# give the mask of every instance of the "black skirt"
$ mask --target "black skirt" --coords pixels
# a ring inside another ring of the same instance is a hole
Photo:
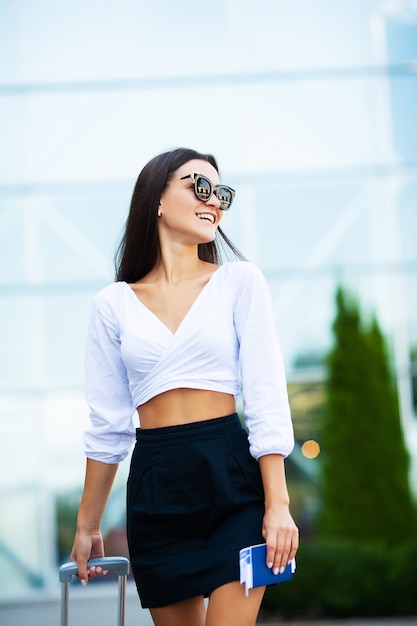
[[[248,438],[236,413],[228,416],[189,424],[153,429],[137,429],[137,441],[131,463],[127,493],[127,531],[131,565],[142,606],[148,608],[162,607],[199,595],[208,596],[213,590],[226,583],[239,580],[239,550],[245,546],[263,542],[261,531],[264,511],[264,495],[259,466],[249,453]]]

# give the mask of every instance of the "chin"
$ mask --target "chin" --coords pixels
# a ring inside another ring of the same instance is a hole
[[[215,228],[211,228],[209,229],[207,228],[203,230],[200,229],[198,232],[195,232],[196,240],[198,244],[204,244],[212,242],[215,240],[217,232],[217,227]]]
[[[200,238],[199,243],[203,244],[212,242],[215,240],[216,236],[216,232],[213,232],[212,236],[207,235],[207,236],[203,238],[203,237]]]

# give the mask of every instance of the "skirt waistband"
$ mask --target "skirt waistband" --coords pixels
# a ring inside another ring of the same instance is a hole
[[[237,412],[229,415],[212,419],[177,425],[157,428],[147,429],[136,428],[136,440],[142,443],[160,442],[167,439],[171,441],[189,438],[194,438],[197,436],[215,436],[229,432],[237,431],[235,429],[243,429]]]

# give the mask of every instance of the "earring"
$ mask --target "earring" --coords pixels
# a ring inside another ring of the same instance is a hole
[[[159,208],[157,213],[158,217],[161,217],[162,214],[160,209]]]

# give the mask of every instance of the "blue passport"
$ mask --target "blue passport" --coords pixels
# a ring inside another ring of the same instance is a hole
[[[245,585],[245,591],[248,596],[249,589],[261,586],[277,584],[291,579],[296,567],[295,558],[290,561],[282,574],[274,574],[272,569],[268,568],[266,564],[266,544],[256,544],[258,545],[249,546],[240,550],[239,554],[240,572],[240,583]]]

